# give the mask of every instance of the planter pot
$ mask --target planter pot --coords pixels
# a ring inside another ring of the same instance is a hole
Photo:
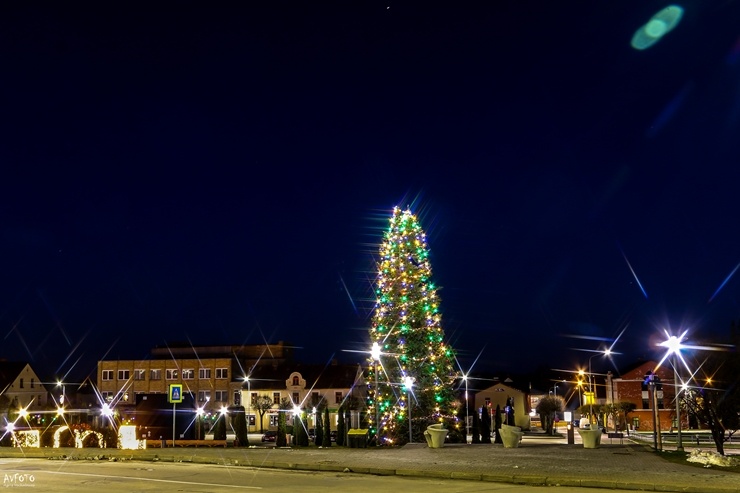
[[[584,429],[578,428],[577,430],[581,438],[584,448],[589,448],[591,449],[600,447],[602,432],[600,429]]]

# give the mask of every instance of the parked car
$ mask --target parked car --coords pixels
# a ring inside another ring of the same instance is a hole
[[[276,442],[277,435],[277,431],[268,431],[263,434],[262,438],[262,442]]]

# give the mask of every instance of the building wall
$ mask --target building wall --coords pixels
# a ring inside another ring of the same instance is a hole
[[[275,387],[268,387],[262,386],[258,389],[242,389],[242,402],[248,415],[254,416],[255,425],[252,431],[267,430],[276,430],[275,422],[279,409],[279,403],[281,399],[288,398],[307,413],[307,423],[310,428],[315,428],[315,417],[312,412],[314,399],[322,400],[328,405],[330,413],[330,430],[336,430],[338,408],[346,399],[352,390],[350,387],[334,388],[307,388],[307,382],[299,372],[292,372],[285,381],[277,381]],[[252,398],[266,396],[273,398],[274,394],[279,394],[279,399],[273,403],[273,408],[264,415],[260,424],[259,412],[252,406]],[[360,395],[359,391],[355,388],[353,396],[362,403],[365,395]],[[288,424],[292,424],[292,413],[288,413]],[[294,385],[294,377],[298,377],[298,384]],[[358,413],[353,413],[354,420]],[[359,426],[359,421],[358,423],[352,426]]]
[[[12,403],[15,399],[20,407],[25,408],[30,412],[40,411],[46,408],[49,395],[46,388],[41,382],[36,374],[28,363],[25,366],[5,391],[3,395],[8,398],[8,402]]]
[[[222,406],[234,405],[234,391],[242,386],[239,382],[232,382],[233,371],[231,358],[214,358],[210,359],[126,360],[98,361],[97,385],[100,392],[107,400],[116,402],[118,406],[134,406],[136,394],[166,393],[170,384],[182,384],[184,392],[192,392],[197,405],[209,411],[217,410]],[[153,378],[153,372],[159,372],[159,378]],[[211,396],[209,400],[204,399],[207,395]]]
[[[648,392],[643,391],[642,383],[648,371],[653,371],[661,379],[662,387],[662,392],[656,392],[659,402],[662,396],[662,407],[658,407],[659,430],[669,431],[675,424],[675,395],[674,376],[672,368],[665,364],[655,370],[657,362],[649,361],[613,380],[615,401],[630,402],[636,405],[636,409],[628,415],[627,420],[630,425],[641,431],[653,430],[653,418],[652,401]],[[648,398],[648,406],[644,405],[644,398]],[[686,422],[683,420],[682,428],[686,426]]]
[[[490,400],[490,411],[495,412],[497,405],[501,407],[502,413],[505,412],[506,403],[508,398],[512,397],[514,405],[514,413],[516,425],[529,430],[530,422],[527,394],[504,384],[500,383],[486,389],[482,390],[476,393],[474,398],[476,410],[484,408]]]

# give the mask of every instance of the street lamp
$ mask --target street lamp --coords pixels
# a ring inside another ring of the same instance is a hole
[[[411,404],[411,400],[412,390],[415,379],[408,375],[404,377],[404,387],[406,388],[407,392],[408,417],[409,421],[409,443],[413,443],[412,432],[412,427]]]
[[[595,399],[595,390],[592,383],[592,369],[591,362],[594,357],[602,355],[604,356],[608,356],[611,354],[611,350],[607,348],[607,349],[598,352],[590,357],[589,356],[588,365],[589,391],[591,395],[590,402],[590,409],[589,424],[593,418],[593,402]],[[598,427],[598,421],[597,424]]]
[[[466,374],[463,374],[463,380],[465,384],[465,393],[466,415],[466,420],[464,430],[465,428],[465,442],[467,445],[468,429],[469,415],[468,392],[468,379]]]
[[[201,439],[202,429],[203,424],[202,421],[204,413],[204,408],[199,406],[196,410],[196,435],[197,435],[196,439],[200,440]]]
[[[677,451],[683,451],[681,428],[680,407],[679,395],[681,390],[678,383],[679,378],[677,370],[678,362],[677,360],[680,355],[680,351],[683,346],[681,343],[686,333],[686,331],[679,337],[671,336],[665,341],[659,344],[669,349],[667,355],[672,355],[672,361],[674,372],[674,383],[676,407],[677,429]]]
[[[376,446],[380,446],[380,432],[379,409],[378,393],[379,388],[378,379],[378,366],[379,366],[381,350],[378,342],[373,342],[371,354],[374,363],[375,385],[375,397],[374,401],[375,413],[376,437]]]
[[[249,435],[249,431],[251,416],[250,406],[251,404],[251,384],[249,376],[245,376],[244,379],[246,382],[248,386],[247,407],[247,432]]]

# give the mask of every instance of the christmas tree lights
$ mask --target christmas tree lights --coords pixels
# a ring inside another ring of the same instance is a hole
[[[376,302],[370,335],[372,343],[377,343],[368,374],[368,416],[373,421],[371,432],[375,433],[379,420],[381,443],[402,443],[409,435],[409,405],[414,426],[420,435],[429,424],[444,422],[448,428],[456,425],[453,384],[456,376],[453,351],[445,342],[436,287],[432,280],[426,236],[415,216],[409,209],[403,211],[396,207],[390,220],[390,225],[381,244],[375,292]],[[403,385],[409,378],[413,379],[413,387]]]

